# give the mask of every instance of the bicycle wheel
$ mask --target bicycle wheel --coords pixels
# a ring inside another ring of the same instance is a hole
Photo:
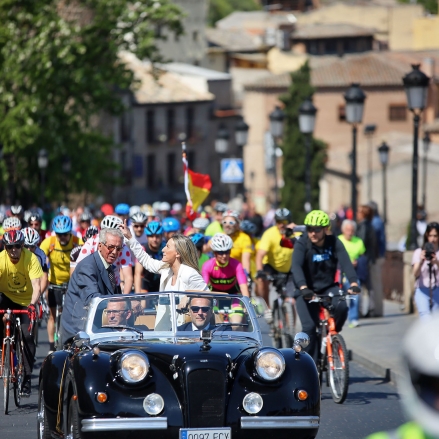
[[[272,332],[273,344],[275,348],[282,348],[281,330],[282,324],[282,315],[281,317],[282,312],[277,299],[273,302],[272,313]]]
[[[9,403],[9,398],[10,376],[11,371],[10,356],[10,351],[11,347],[10,344],[10,340],[6,340],[4,347],[4,362],[2,371],[4,391],[3,400],[4,413],[8,415]]]
[[[340,334],[332,335],[332,351],[333,367],[330,367],[328,361],[330,389],[334,402],[340,404],[344,402],[347,396],[349,381],[349,374],[348,351],[344,339]]]
[[[15,345],[16,349],[15,353],[17,360],[15,368],[15,380],[13,384],[14,394],[14,400],[16,407],[19,407],[21,402],[21,390],[24,378],[24,369],[23,350],[21,330],[17,328],[15,336]]]

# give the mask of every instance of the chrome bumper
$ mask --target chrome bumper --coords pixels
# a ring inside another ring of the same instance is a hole
[[[146,417],[144,418],[106,418],[84,419],[82,421],[82,425],[81,432],[96,432],[118,430],[160,430],[167,429],[167,417]]]
[[[263,416],[259,417],[241,417],[241,429],[288,429],[315,428],[319,428],[319,416],[284,416],[280,417],[270,416]]]

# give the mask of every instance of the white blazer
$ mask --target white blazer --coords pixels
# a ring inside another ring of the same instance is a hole
[[[147,270],[152,273],[160,273],[160,284],[159,291],[166,291],[165,288],[174,274],[171,268],[162,268],[165,264],[164,262],[154,259],[147,254],[139,243],[133,236],[127,243],[139,263]],[[195,290],[208,291],[209,289],[202,277],[201,274],[191,267],[181,263],[178,273],[176,283],[171,290],[178,291]]]

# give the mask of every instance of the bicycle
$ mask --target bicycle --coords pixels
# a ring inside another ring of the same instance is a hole
[[[24,363],[24,350],[20,319],[17,316],[15,324],[11,317],[11,314],[27,314],[28,310],[14,310],[8,309],[6,310],[0,310],[0,314],[5,314],[5,336],[2,343],[2,350],[0,370],[4,388],[3,395],[3,403],[4,413],[8,415],[9,409],[9,402],[10,384],[13,383],[14,396],[14,400],[16,407],[20,406],[22,394],[21,393],[21,388],[25,374]],[[31,320],[30,327],[33,328],[34,320]]]
[[[274,346],[277,348],[291,348],[293,345],[295,333],[297,316],[294,299],[287,296],[286,286],[288,279],[288,273],[277,273],[275,274],[267,275],[267,280],[271,281],[277,293],[277,298],[274,300],[272,308],[271,335],[274,341]]]
[[[64,305],[65,295],[68,285],[67,283],[63,283],[62,285],[58,285],[52,284],[49,285],[49,290],[52,290],[56,296],[57,291],[62,293],[62,303],[60,306],[57,301],[56,307],[55,322],[55,326],[54,341],[56,350],[60,350],[62,346],[61,345],[61,341],[60,326],[62,311]]]
[[[343,337],[335,330],[335,320],[332,314],[333,307],[331,303],[325,306],[321,305],[320,310],[318,334],[318,346],[320,346],[317,365],[321,386],[323,373],[326,372],[326,385],[330,388],[332,397],[335,403],[342,404],[345,400],[347,396],[349,383],[349,354]],[[333,292],[323,296],[315,296],[310,302],[318,302],[322,303],[331,301],[334,296]],[[338,295],[343,301],[352,298],[344,291],[340,289]]]

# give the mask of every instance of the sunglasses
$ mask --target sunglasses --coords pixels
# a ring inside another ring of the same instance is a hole
[[[145,228],[145,225],[141,224],[135,224],[134,223],[133,228]]]
[[[320,233],[323,229],[323,227],[317,227],[307,226],[307,232],[310,233]]]
[[[288,220],[277,220],[276,223],[279,224],[285,225],[289,224]]]
[[[225,255],[230,254],[231,251],[229,250],[227,251],[215,251],[214,254],[219,255]]]
[[[56,233],[56,236],[61,237],[66,237],[71,234],[69,233]]]
[[[25,244],[24,246],[26,249],[33,250],[36,248],[36,245],[27,245]]]
[[[201,308],[202,313],[206,313],[212,308],[208,306],[192,306],[191,309],[192,312],[197,313],[198,313]]]
[[[222,221],[222,224],[225,225],[235,226],[237,223],[234,221]]]
[[[110,314],[114,314],[119,315],[129,310],[126,309],[124,310],[104,310],[104,312],[106,315]]]
[[[114,251],[115,249],[118,252],[122,250],[123,247],[120,246],[108,245],[106,243],[102,243],[109,251],[110,253]]]
[[[22,248],[22,244],[14,244],[10,245],[5,245],[5,248],[8,250],[16,249],[20,249]]]

